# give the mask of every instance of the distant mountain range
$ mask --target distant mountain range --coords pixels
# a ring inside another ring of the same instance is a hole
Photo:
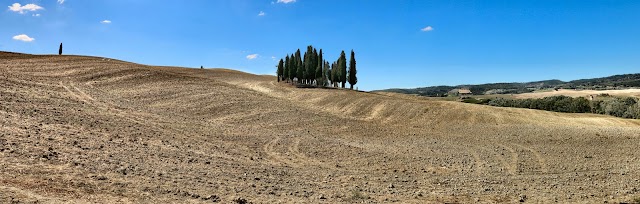
[[[493,83],[473,85],[441,86],[436,86],[407,89],[391,89],[379,90],[376,92],[392,92],[408,94],[415,94],[425,96],[447,96],[450,91],[457,89],[469,89],[474,95],[495,94],[512,94],[532,92],[536,90],[552,88],[579,89],[593,89],[597,90],[614,89],[618,89],[632,87],[640,87],[640,73],[636,74],[632,74],[616,75],[607,77],[588,79],[583,79],[566,82],[559,80],[551,80],[517,83]]]

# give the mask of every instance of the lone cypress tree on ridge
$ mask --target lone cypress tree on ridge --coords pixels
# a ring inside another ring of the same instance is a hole
[[[62,55],[63,46],[61,42],[60,44],[59,49],[59,55]]]

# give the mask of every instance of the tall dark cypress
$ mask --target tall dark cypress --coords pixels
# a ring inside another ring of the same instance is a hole
[[[284,63],[282,59],[281,58],[277,67],[277,81],[280,82],[280,81],[283,77],[283,75]]]
[[[297,73],[297,62],[295,58],[294,54],[291,54],[290,58],[290,62],[289,67],[290,67],[289,78],[293,84],[293,82],[295,77],[296,77]]]
[[[60,43],[59,50],[59,55],[62,55],[63,47],[62,43]]]
[[[296,76],[298,80],[298,83],[301,83],[303,79],[304,75],[304,69],[303,62],[301,56],[300,49],[298,49],[295,54],[296,62],[296,67],[297,71]]]
[[[323,77],[323,68],[324,62],[323,58],[322,49],[320,49],[318,55],[317,62],[317,66],[315,72],[315,78],[317,81],[317,85],[320,86],[324,86],[324,83],[325,77]]]
[[[344,50],[343,50],[340,55],[340,57],[338,61],[340,63],[338,64],[340,71],[339,70],[340,75],[339,82],[342,82],[341,87],[344,88],[347,80],[346,57]]]
[[[316,72],[318,56],[317,50],[314,47],[311,56],[311,63],[308,70],[310,74],[309,73],[308,79],[309,77],[309,81],[310,85],[316,78]]]
[[[334,62],[331,67],[331,81],[333,85],[333,87],[337,87],[338,77],[339,79],[338,74],[338,69],[337,64],[338,63]]]
[[[309,63],[311,62],[310,57],[311,57],[310,52],[311,46],[307,46],[307,50],[305,52],[303,56],[303,76],[302,74],[303,79],[303,83],[306,83],[309,74],[307,70],[308,70]]]
[[[329,68],[330,66],[328,61],[324,61],[324,66],[322,72],[322,82],[323,80],[322,86],[326,87],[328,84],[328,80],[330,76],[330,72]]]
[[[283,80],[288,81],[289,77],[289,70],[287,69],[290,69],[289,64],[289,57],[288,54],[285,58],[283,70]]]
[[[357,75],[356,65],[355,54],[353,50],[352,49],[351,54],[349,66],[349,75],[348,80],[350,85],[350,89],[353,90],[353,84],[354,86],[357,82],[357,78],[356,73]]]

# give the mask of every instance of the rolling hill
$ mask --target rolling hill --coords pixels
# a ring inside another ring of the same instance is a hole
[[[640,197],[640,152],[636,151],[640,138],[640,121],[589,114],[570,114],[420,99],[415,97],[334,89],[299,89],[285,83],[277,83],[275,77],[255,75],[227,69],[196,69],[176,67],[150,66],[99,57],[39,55],[0,52],[0,202],[51,203],[202,203],[220,202],[289,203],[383,202],[422,203],[566,202],[628,202]]]

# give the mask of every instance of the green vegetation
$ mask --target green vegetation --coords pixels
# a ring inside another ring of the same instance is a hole
[[[315,75],[314,79],[316,80],[318,85],[324,86],[325,84],[325,78],[323,75],[323,65],[325,65],[323,58],[322,48],[321,50],[320,48],[319,53],[317,53],[317,57],[315,71]]]
[[[62,55],[63,46],[61,42],[60,44],[59,49],[59,55]]]
[[[302,82],[304,78],[304,74],[305,70],[302,59],[301,58],[300,50],[298,49],[295,54],[295,64],[294,66],[297,71],[296,75],[297,79],[297,82],[300,83]]]
[[[338,79],[341,84],[341,87],[344,88],[347,80],[347,76],[346,55],[344,51],[345,50],[343,50],[340,55],[339,59],[338,60],[338,64],[339,72],[338,70],[339,75],[339,79]]]
[[[350,89],[353,90],[353,85],[357,84],[357,78],[356,73],[357,75],[356,64],[355,55],[353,50],[352,49],[351,53],[348,76],[348,81],[350,85]]]
[[[566,82],[558,80],[551,80],[520,83],[494,83],[474,85],[442,86],[423,87],[412,89],[392,89],[382,90],[380,91],[391,92],[437,97],[448,96],[450,91],[454,89],[468,89],[475,95],[509,94],[515,94],[533,92],[548,89],[555,89],[564,88],[568,89],[597,90],[602,90],[621,89],[631,87],[640,87],[640,74],[626,74],[624,75],[616,75],[607,77],[590,79],[583,79]]]
[[[340,86],[345,89],[345,85],[348,81],[352,90],[354,85],[358,83],[356,66],[355,54],[352,49],[349,70],[347,73],[346,55],[343,49],[340,56],[331,66],[328,61],[324,60],[322,49],[318,52],[313,46],[309,45],[301,58],[300,48],[294,54],[288,55],[278,63],[276,72],[278,82],[283,81],[290,83],[294,83],[300,87],[322,87],[331,86],[336,87]]]
[[[553,96],[540,99],[507,99],[503,98],[487,99],[464,98],[462,102],[495,106],[502,107],[508,107],[525,108],[570,113],[592,113],[609,115],[617,117],[627,118],[640,119],[640,103],[637,98],[629,97],[613,97],[606,95],[603,95],[591,101],[583,97],[574,98],[566,96]]]
[[[283,79],[284,77],[284,62],[281,58],[277,67],[277,81],[280,82],[282,77]]]
[[[585,79],[576,80],[568,82],[558,87],[563,88],[578,88],[576,89],[584,88],[588,88],[598,90],[604,90],[613,88],[618,87],[640,87],[640,74],[625,74],[623,75],[617,75],[606,77],[601,78]]]
[[[553,88],[557,85],[564,83],[558,80],[548,80],[546,81],[542,81],[523,83],[495,83],[475,85],[442,86],[425,87],[412,89],[393,89],[381,90],[387,92],[392,92],[410,94],[415,94],[423,96],[441,97],[448,96],[450,91],[456,89],[469,89],[474,95],[493,94],[513,94],[533,92],[533,91],[542,89]]]

